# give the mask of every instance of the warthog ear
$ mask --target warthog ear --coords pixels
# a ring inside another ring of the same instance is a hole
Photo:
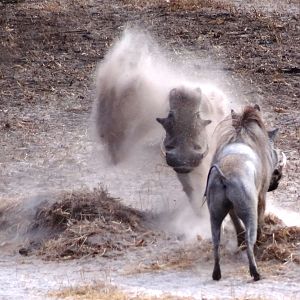
[[[254,108],[255,109],[259,111],[261,111],[260,107],[257,103],[256,105],[255,103]]]
[[[274,141],[276,136],[277,136],[277,134],[279,130],[277,127],[276,129],[275,129],[268,131],[268,136],[271,141]]]
[[[236,112],[232,109],[231,110],[231,115],[232,119],[235,119],[237,116]]]
[[[209,125],[212,121],[210,120],[201,120],[202,125],[205,126]]]
[[[196,89],[195,87],[195,91],[201,94],[202,94],[202,92],[201,88],[197,87]]]
[[[159,123],[165,128],[166,126],[167,119],[165,118],[156,118],[156,121]]]
[[[169,92],[169,96],[172,97],[176,97],[177,93],[177,89],[175,88],[171,89],[171,91]]]
[[[178,88],[173,88],[169,93],[169,99],[170,109],[175,108],[177,108],[178,107],[180,102],[181,102],[181,94],[180,90],[176,89]]]

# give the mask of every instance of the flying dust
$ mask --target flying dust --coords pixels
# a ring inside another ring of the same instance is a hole
[[[169,107],[168,98],[171,88],[184,86],[191,89],[200,87],[204,95],[209,98],[222,103],[224,110],[228,112],[232,109],[240,108],[244,104],[242,100],[227,96],[215,86],[224,87],[224,83],[228,80],[223,72],[202,68],[201,72],[193,67],[202,63],[189,52],[182,57],[177,56],[160,47],[149,33],[134,28],[125,30],[120,38],[113,46],[98,67],[96,79],[97,93],[97,98],[94,104],[93,116],[94,134],[100,141],[103,146],[102,153],[106,153],[107,166],[117,171],[131,169],[134,165],[137,169],[142,166],[142,172],[151,175],[156,173],[157,165],[164,164],[164,159],[160,156],[163,131],[154,120],[158,116],[166,116]],[[183,235],[188,238],[193,238],[200,235],[206,238],[210,236],[210,228],[206,206],[204,204],[203,215],[200,220],[190,208],[183,193],[178,193],[178,184],[176,192],[172,193],[173,187],[161,182],[163,176],[160,175],[152,188],[165,192],[176,202],[176,209],[170,212],[166,212],[166,207],[162,206],[163,213],[161,213],[160,224],[163,229]],[[203,201],[202,197],[203,191],[199,189],[197,201],[200,205]],[[206,182],[202,173],[194,179]],[[165,175],[175,177],[175,173],[168,169]],[[208,132],[211,137],[215,127],[208,127]],[[127,178],[134,181],[137,177]],[[210,162],[206,160],[207,168]],[[193,186],[198,186],[196,181]]]
[[[126,170],[134,166],[144,166],[143,173],[155,173],[155,167],[161,164],[165,164],[163,156],[162,144],[164,132],[154,119],[166,116],[169,109],[169,94],[171,89],[181,87],[192,89],[200,88],[204,98],[212,100],[227,113],[238,104],[234,101],[229,101],[228,97],[216,87],[213,81],[209,80],[214,77],[216,83],[223,80],[224,75],[220,70],[217,82],[215,74],[210,74],[206,69],[205,76],[193,68],[197,64],[202,63],[190,54],[180,59],[175,55],[160,47],[149,33],[135,29],[125,29],[121,37],[114,45],[98,67],[96,79],[97,93],[97,98],[95,102],[92,120],[94,124],[94,134],[100,141],[103,146],[108,165],[119,170]],[[208,214],[206,210],[201,219],[197,218],[190,209],[183,193],[170,193],[179,204],[176,211],[162,217],[163,228],[193,237],[200,233],[207,237],[209,230]],[[202,203],[203,187],[205,183],[205,173],[196,177],[203,182],[197,201]],[[215,124],[208,126],[208,137],[212,136]],[[158,182],[157,187],[169,192],[173,187],[166,185],[160,187]],[[175,173],[169,170],[167,176],[176,177]],[[217,116],[210,114],[208,118],[217,120]],[[204,163],[209,167],[209,160]],[[137,178],[129,178],[134,181]],[[195,187],[199,186],[194,182]]]
[[[98,178],[114,196],[121,197],[123,203],[158,215],[156,222],[159,229],[176,234],[189,240],[201,237],[205,239],[210,237],[210,227],[206,205],[201,219],[195,215],[190,206],[173,171],[166,165],[162,156],[161,147],[163,132],[160,126],[155,122],[155,118],[167,114],[169,105],[168,100],[169,91],[175,87],[201,88],[204,94],[210,97],[221,95],[220,99],[227,99],[228,109],[240,106],[237,100],[229,99],[216,86],[226,77],[220,70],[217,75],[207,70],[201,74],[191,66],[201,63],[191,56],[178,58],[172,53],[160,48],[153,38],[147,33],[132,29],[126,29],[121,37],[110,50],[98,67],[96,79],[97,95],[90,123],[93,127],[90,139],[98,141],[94,145],[96,150],[91,151],[88,172],[93,175],[82,177],[82,184],[94,188]],[[45,206],[54,217],[57,212],[57,205],[55,201],[64,197],[56,191],[54,186],[52,192],[42,196],[38,195],[28,199],[19,206],[11,203],[1,208],[1,222],[3,230],[1,234],[1,241],[4,246],[9,242],[23,241],[25,239],[33,240],[28,230],[37,220],[40,210]],[[33,234],[34,238],[43,239],[43,234],[48,235],[47,228]],[[71,193],[67,198],[75,197],[83,194],[78,187],[79,192]],[[68,207],[65,212],[59,209],[59,214],[71,213]],[[199,196],[198,203],[202,203],[203,199]],[[185,65],[179,61],[190,62]],[[76,223],[80,220],[70,219]],[[66,175],[65,184],[69,180]],[[55,213],[50,210],[55,208]]]

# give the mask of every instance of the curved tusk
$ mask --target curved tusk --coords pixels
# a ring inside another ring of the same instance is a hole
[[[280,166],[285,167],[287,163],[287,159],[285,154],[284,153],[283,151],[282,153],[282,163],[281,161]]]
[[[208,155],[209,149],[207,145],[205,152],[202,154],[204,159],[205,156],[206,158],[207,153]]]
[[[163,148],[163,140],[160,144],[160,148],[162,156],[165,157],[166,157],[166,153]]]

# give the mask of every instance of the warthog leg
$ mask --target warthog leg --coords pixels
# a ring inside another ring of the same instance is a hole
[[[232,208],[229,212],[229,214],[234,225],[236,231],[237,237],[237,239],[238,247],[245,246],[245,230],[240,220],[233,209]]]
[[[260,275],[258,272],[254,254],[254,247],[256,240],[256,230],[255,226],[251,225],[250,226],[246,226],[248,227],[246,231],[247,239],[246,237],[247,245],[247,253],[249,261],[249,270],[250,274],[254,279],[256,281],[260,280]]]
[[[211,226],[212,236],[214,251],[214,267],[212,275],[213,280],[219,280],[221,279],[220,258],[219,250],[221,226],[223,221],[225,217],[228,213],[229,209],[223,206],[224,207],[218,207],[218,209],[210,210],[211,214],[210,213]]]
[[[258,197],[258,216],[257,233],[257,241],[259,242],[260,239],[262,234],[262,228],[264,224],[264,220],[266,204],[266,193],[263,193],[261,192]]]
[[[201,207],[201,192],[203,189],[203,183],[201,183],[201,177],[200,177],[196,174],[190,174],[192,173],[186,174],[181,174],[177,173],[177,176],[182,185],[183,189],[183,190],[187,196],[192,209],[197,216],[202,217],[203,215],[203,210]],[[196,184],[194,183],[193,178],[194,178],[198,179]]]
[[[245,238],[247,246],[247,254],[249,262],[249,269],[250,275],[254,278],[254,282],[260,279],[260,275],[258,272],[254,254],[254,246],[256,242],[257,236],[257,223],[258,221],[256,208],[250,208],[249,206],[246,214],[245,211],[237,211],[238,216],[239,216],[245,225],[246,232],[245,234]]]

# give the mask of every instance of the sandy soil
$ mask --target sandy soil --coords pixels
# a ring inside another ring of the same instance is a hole
[[[186,201],[174,174],[158,159],[154,149],[149,149],[147,157],[139,156],[129,164],[109,168],[101,159],[101,146],[95,145],[90,130],[90,116],[93,99],[93,80],[96,64],[102,59],[114,40],[128,24],[139,26],[148,30],[162,46],[187,64],[199,61],[197,66],[199,73],[209,74],[230,96],[252,102],[260,102],[269,124],[280,128],[279,147],[286,153],[288,160],[287,172],[278,190],[270,194],[269,203],[300,213],[299,187],[300,114],[299,53],[299,12],[296,1],[284,1],[274,7],[273,2],[233,1],[221,2],[205,1],[201,5],[196,1],[127,1],[83,1],[79,0],[67,1],[58,0],[40,1],[1,1],[0,5],[0,189],[1,207],[8,203],[21,203],[20,215],[0,215],[1,224],[0,241],[3,254],[0,259],[1,270],[0,285],[8,288],[0,291],[0,297],[7,299],[43,298],[50,290],[70,285],[83,284],[95,279],[109,279],[130,290],[144,290],[154,294],[160,291],[202,298],[239,298],[248,296],[277,299],[300,298],[300,290],[297,284],[300,270],[295,264],[262,263],[262,268],[267,278],[256,285],[249,283],[245,259],[228,254],[224,260],[224,279],[219,286],[210,280],[211,258],[192,257],[191,264],[182,268],[164,268],[164,259],[177,251],[197,251],[197,244],[188,245],[171,234],[140,250],[126,252],[121,258],[109,260],[101,257],[64,263],[46,263],[32,257],[24,258],[19,256],[18,251],[23,231],[34,214],[36,205],[44,201],[53,201],[53,194],[68,190],[77,190],[83,186],[94,187],[100,182],[105,184],[113,195],[122,198],[124,202],[140,209],[155,211],[168,210]],[[154,266],[157,261],[156,272],[146,266]]]

